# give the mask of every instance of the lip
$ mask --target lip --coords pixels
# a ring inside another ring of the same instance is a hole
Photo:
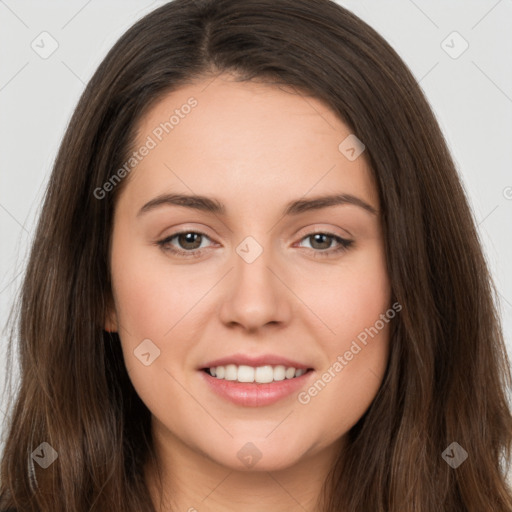
[[[199,368],[200,369],[210,368],[220,366],[225,366],[229,364],[242,365],[246,365],[255,367],[269,365],[275,366],[280,365],[287,367],[293,367],[297,369],[313,369],[311,366],[280,356],[273,354],[264,354],[257,356],[251,356],[243,354],[233,354],[233,355],[225,357],[208,362]]]
[[[204,370],[200,370],[199,372],[211,390],[219,396],[237,405],[248,407],[259,407],[271,405],[299,391],[311,378],[315,374],[315,370],[308,371],[299,377],[266,383],[262,384],[258,383],[240,383],[236,381],[230,381],[213,377]]]

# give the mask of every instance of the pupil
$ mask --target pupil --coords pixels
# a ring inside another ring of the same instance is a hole
[[[318,243],[322,244],[321,238],[327,239],[327,235],[323,234],[315,234],[314,237],[315,241],[320,242]],[[329,244],[329,242],[324,241],[324,244],[327,243],[327,247],[321,247],[324,248],[328,248]]]
[[[195,243],[193,239],[196,237],[198,237],[202,236],[196,233],[187,233],[183,235],[181,235],[182,239],[184,238],[185,240],[183,246],[190,249],[191,248],[193,249],[198,247],[188,247],[187,244],[190,244],[195,245],[193,244],[198,242],[196,241]]]

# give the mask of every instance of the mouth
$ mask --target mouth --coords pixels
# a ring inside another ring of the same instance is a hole
[[[292,366],[276,365],[266,365],[258,366],[228,364],[201,368],[198,373],[202,376],[207,388],[218,397],[238,406],[254,408],[268,406],[282,401],[283,407],[289,407],[289,402],[284,400],[298,393],[314,379],[315,372],[313,368],[297,368]]]
[[[313,371],[313,368],[297,368],[292,366],[278,365],[267,365],[257,366],[229,364],[203,368],[202,370],[212,377],[221,380],[243,383],[266,384],[288,380],[296,379],[309,372]]]

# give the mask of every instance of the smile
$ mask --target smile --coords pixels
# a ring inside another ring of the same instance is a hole
[[[267,365],[255,367],[247,365],[243,365],[227,364],[229,365],[206,368],[205,371],[214,378],[230,381],[236,381],[242,383],[258,383],[262,384],[280,381],[287,379],[291,379],[299,377],[308,371],[302,368],[298,369],[281,365],[271,366],[273,365]]]
[[[295,394],[305,387],[315,373],[314,369],[297,369],[280,365],[274,367],[269,365],[257,367],[252,367],[245,365],[235,365],[231,365],[203,368],[199,373],[204,379],[209,390],[222,399],[243,407],[261,407],[271,405]]]

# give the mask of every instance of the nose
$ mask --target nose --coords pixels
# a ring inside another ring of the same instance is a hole
[[[239,326],[249,331],[256,331],[269,325],[282,326],[288,323],[291,317],[293,293],[289,290],[291,283],[286,284],[287,279],[285,274],[272,258],[271,250],[265,250],[253,261],[245,259],[236,252],[233,254],[234,270],[228,274],[224,299],[220,309],[220,319],[228,327]]]

